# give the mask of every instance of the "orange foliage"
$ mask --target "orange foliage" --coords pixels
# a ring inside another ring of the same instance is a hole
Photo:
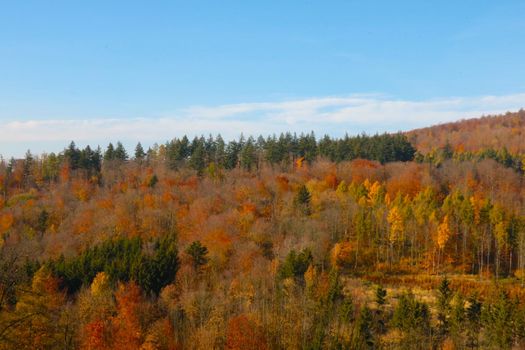
[[[107,322],[103,320],[96,320],[85,325],[83,330],[84,336],[81,345],[81,349],[92,350],[101,350],[112,349],[108,342],[107,335],[108,331],[107,326]]]
[[[12,213],[8,212],[9,213],[4,213],[4,214],[0,216],[0,234],[4,234],[5,233],[11,228],[14,221],[14,218]]]
[[[114,331],[114,336],[113,349],[120,349],[124,350],[134,349],[138,349],[142,343],[142,332],[139,320],[139,310],[142,300],[142,299],[139,287],[135,283],[131,282],[127,284],[120,284],[115,295],[117,306],[117,315],[112,319],[112,323]]]
[[[154,208],[155,206],[155,197],[151,194],[145,194],[143,197],[143,201],[145,209],[146,208]]]
[[[114,206],[114,205],[113,201],[109,198],[105,198],[107,199],[102,199],[97,202],[97,205],[102,209],[109,210],[113,210]]]
[[[175,200],[175,196],[170,193],[170,192],[165,191],[162,195],[162,201],[164,204],[168,204],[174,200]]]
[[[263,350],[269,348],[263,332],[257,324],[245,315],[241,315],[236,317],[231,318],[228,324],[226,339],[226,349],[237,350]]]
[[[66,163],[62,165],[59,175],[61,182],[68,182],[70,177],[70,169],[68,164]]]
[[[298,168],[302,168],[303,166],[304,160],[305,158],[303,157],[298,158],[295,162],[295,167]]]
[[[286,192],[290,190],[289,181],[287,177],[283,175],[278,175],[275,180],[276,180],[277,185],[278,189],[282,192]]]
[[[362,159],[356,159],[351,162],[351,168],[352,182],[361,183],[366,179],[372,180],[376,180],[374,175],[376,171],[380,166],[378,162]]]
[[[74,232],[77,234],[84,234],[88,233],[92,226],[93,220],[93,212],[90,210],[85,210],[76,216],[76,219],[74,223]]]
[[[401,193],[403,196],[408,194],[410,198],[414,198],[422,189],[421,178],[418,167],[414,165],[408,166],[404,165],[401,167],[395,169],[396,171],[390,178],[386,184],[386,188],[388,195],[392,198],[396,197],[397,193]]]
[[[72,190],[74,195],[79,201],[86,202],[90,197],[91,187],[90,189],[89,184],[83,181],[75,181],[72,186]]]
[[[335,190],[337,187],[339,183],[339,180],[338,180],[336,175],[332,173],[329,174],[324,177],[324,182],[326,183],[327,187],[333,189],[331,190]]]
[[[255,214],[257,210],[256,206],[252,203],[247,202],[249,203],[244,203],[241,207],[241,214]]]

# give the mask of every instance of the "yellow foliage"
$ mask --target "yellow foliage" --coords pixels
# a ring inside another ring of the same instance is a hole
[[[340,182],[336,190],[336,193],[339,195],[343,195],[347,193],[348,191],[348,186],[347,184],[344,180]]]
[[[307,270],[304,274],[305,284],[306,282],[306,287],[309,288],[313,287],[313,286],[315,282],[316,274],[316,270],[314,266],[310,264]]]
[[[389,239],[391,243],[401,240],[403,235],[404,229],[404,225],[403,218],[399,209],[398,206],[393,206],[389,211],[387,218],[387,220],[390,225],[390,230]]]
[[[445,215],[442,222],[438,227],[437,236],[437,244],[440,249],[444,248],[451,234],[450,230],[449,219],[448,215]]]
[[[514,272],[514,276],[519,279],[521,280],[525,280],[525,269],[516,269]]]
[[[352,244],[349,242],[339,242],[334,245],[331,252],[331,262],[333,267],[338,267],[342,265],[350,263],[353,256],[352,254],[353,250]]]
[[[105,272],[99,272],[95,277],[92,282],[90,288],[91,293],[95,296],[101,295],[103,293],[109,290],[110,288],[109,282],[109,278]]]
[[[367,205],[368,202],[366,197],[362,196],[364,197],[359,198],[358,204],[363,207]]]
[[[384,200],[386,205],[389,206],[391,203],[391,198],[389,194],[387,193],[385,196]]]
[[[504,245],[507,240],[507,225],[505,221],[500,221],[495,225],[494,232],[497,241],[499,245]]]
[[[367,186],[368,194],[368,200],[370,204],[374,204],[379,203],[382,199],[382,194],[384,190],[381,184],[377,181],[375,181],[371,186],[370,184],[368,188]]]
[[[298,158],[295,162],[296,168],[301,168],[303,167],[303,163],[305,158],[303,157]]]

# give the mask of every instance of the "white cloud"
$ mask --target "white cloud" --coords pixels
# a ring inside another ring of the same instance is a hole
[[[25,150],[24,143],[40,143],[60,142],[64,145],[72,139],[81,143],[103,144],[111,141],[120,140],[134,142],[139,140],[146,143],[163,142],[176,136],[187,135],[215,134],[220,133],[227,139],[239,136],[241,132],[247,135],[265,135],[287,131],[296,132],[308,132],[312,130],[319,136],[327,133],[338,137],[346,132],[353,134],[364,131],[369,133],[404,130],[450,121],[519,109],[525,106],[525,93],[502,96],[461,97],[419,101],[393,99],[378,95],[356,95],[301,99],[277,102],[253,103],[243,103],[208,107],[204,106],[195,106],[170,113],[165,113],[156,118],[107,119],[100,118],[86,119],[73,119],[6,121],[0,123],[0,145],[18,144]]]

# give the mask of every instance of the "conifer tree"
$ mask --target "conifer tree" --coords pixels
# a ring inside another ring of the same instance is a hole
[[[136,144],[135,152],[134,156],[136,160],[143,160],[146,155],[142,146],[140,142],[138,142],[137,146]]]
[[[297,206],[304,215],[310,215],[311,211],[310,207],[311,195],[310,193],[305,185],[301,185],[298,191],[294,200],[295,205]]]
[[[193,266],[195,269],[199,269],[200,267],[204,265],[208,262],[208,258],[207,257],[208,251],[207,247],[203,246],[200,241],[195,241],[186,249],[186,253],[191,257]]]
[[[128,155],[123,145],[119,140],[117,143],[116,149],[115,147],[114,157],[116,160],[125,161],[128,159]]]

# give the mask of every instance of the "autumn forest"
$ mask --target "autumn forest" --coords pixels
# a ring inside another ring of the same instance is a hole
[[[0,160],[0,349],[498,349],[525,348],[525,110],[510,114],[458,121],[403,133],[333,137],[310,134],[290,134],[254,137],[249,135],[227,142],[219,135],[192,137],[181,136],[155,146],[127,149],[119,142],[97,147],[79,147],[72,141],[62,152],[36,155],[28,151],[23,159]]]

